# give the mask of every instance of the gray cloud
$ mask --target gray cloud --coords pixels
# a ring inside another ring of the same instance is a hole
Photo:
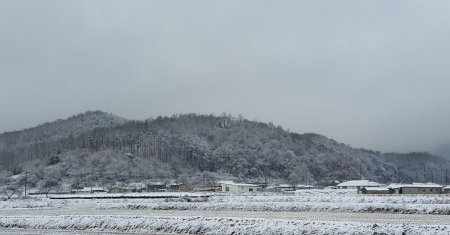
[[[450,96],[449,89],[450,33],[450,1],[390,1],[197,1],[195,3],[184,1],[33,1],[0,0],[0,127],[0,131],[8,131],[31,126],[87,110],[101,109],[129,118],[141,119],[152,116],[191,112],[243,114],[247,118],[273,122],[297,132],[317,132],[357,147],[365,147],[385,151],[408,151],[431,150],[450,141]]]

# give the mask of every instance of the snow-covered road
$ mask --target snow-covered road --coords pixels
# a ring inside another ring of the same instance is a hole
[[[373,223],[411,224],[434,225],[450,225],[450,215],[433,215],[411,214],[396,214],[374,213],[347,213],[325,212],[281,212],[249,211],[213,211],[173,210],[94,210],[85,209],[81,210],[49,209],[24,209],[16,210],[13,209],[9,210],[0,210],[0,218],[6,216],[12,216],[16,217],[21,216],[25,217],[36,216],[81,216],[85,215],[106,216],[129,216],[152,217],[208,217],[231,218],[276,219],[299,220],[324,221],[337,221],[350,222]]]

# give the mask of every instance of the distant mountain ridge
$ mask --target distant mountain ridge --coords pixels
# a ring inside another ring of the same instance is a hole
[[[93,182],[99,186],[113,182],[133,182],[151,179],[173,179],[192,184],[200,184],[213,179],[224,178],[245,181],[263,181],[268,179],[282,182],[297,183],[315,183],[326,184],[334,180],[343,180],[364,178],[382,182],[422,182],[433,181],[444,184],[446,180],[444,172],[450,167],[450,162],[440,157],[425,153],[385,153],[364,149],[356,149],[321,135],[312,133],[301,134],[285,131],[282,127],[225,115],[220,116],[192,114],[182,114],[140,121],[124,119],[102,111],[90,111],[64,119],[20,131],[4,133],[0,135],[0,170],[11,172],[16,174],[33,169],[39,179],[53,178],[71,185]]]
[[[119,125],[125,123],[127,120],[118,116],[98,110],[99,111],[87,111],[87,112],[72,116],[66,119],[59,119],[55,121],[42,124],[35,127],[23,129],[23,130],[0,133],[0,144],[7,144],[11,145],[23,142],[36,142],[44,140],[46,141],[51,140],[55,140],[68,137],[70,135],[76,136],[91,131],[96,128],[110,127]]]

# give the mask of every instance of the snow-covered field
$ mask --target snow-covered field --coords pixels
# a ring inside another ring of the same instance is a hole
[[[358,195],[351,191],[343,191],[305,190],[294,195],[269,193],[257,194],[228,194],[174,193],[144,194],[148,196],[162,196],[163,198],[142,199],[138,198],[120,198],[127,195],[118,195],[113,199],[52,199],[41,197],[24,200],[17,199],[6,201],[0,201],[0,229],[44,229],[43,231],[65,230],[70,231],[80,230],[112,232],[156,233],[221,234],[290,234],[364,234],[373,233],[400,234],[450,234],[450,195],[389,195],[385,196],[365,195]],[[176,194],[180,198],[173,198]]]
[[[17,208],[58,208],[75,209],[92,208],[104,210],[111,209],[138,210],[192,210],[215,211],[265,211],[282,212],[286,211],[299,212],[342,212],[375,213],[418,214],[431,214],[450,215],[450,195],[444,195],[358,195],[344,191],[332,191],[327,194],[318,190],[301,192],[296,195],[276,194],[272,193],[260,194],[220,194],[182,193],[128,194],[96,194],[95,197],[117,197],[113,199],[48,199],[43,197],[27,200],[13,200],[0,202],[0,209]],[[82,197],[92,197],[92,195],[61,195],[53,197],[61,198],[77,196]],[[156,198],[146,199],[138,198],[145,196],[152,196]],[[168,198],[157,198],[164,196]],[[124,196],[130,198],[122,198]]]
[[[0,222],[0,227],[30,228],[28,229],[43,229],[43,233],[51,229],[59,229],[77,231],[102,231],[144,233],[170,233],[197,234],[448,234],[450,227],[449,225],[427,225],[405,224],[385,224],[331,221],[291,220],[281,219],[237,218],[203,217],[162,217],[140,216],[93,216],[89,215],[79,216],[68,215],[66,216],[44,216],[12,217],[2,218]]]

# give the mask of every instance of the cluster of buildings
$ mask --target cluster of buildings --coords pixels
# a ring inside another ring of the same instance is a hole
[[[130,193],[153,192],[185,192],[189,191],[188,185],[181,183],[172,183],[154,182],[150,182],[146,184],[142,183],[132,183],[125,186],[100,187],[86,187],[79,189],[72,189],[71,193],[81,194],[98,193]]]
[[[267,183],[245,184],[247,183],[236,183],[232,181],[219,181],[220,187],[220,192],[232,192],[236,193],[253,192],[295,192],[296,190],[307,189],[314,189],[314,186],[308,185],[300,185],[282,184],[275,186],[270,186],[269,187]]]
[[[398,183],[400,184],[395,183],[385,186],[385,185],[367,180],[353,180],[338,184],[336,188],[343,189],[356,189],[358,194],[443,194],[450,193],[450,186],[443,186],[438,184],[432,183],[414,183],[408,184]]]
[[[185,192],[189,191],[200,192],[219,192],[242,193],[275,192],[282,192],[287,193],[305,189],[313,189],[316,187],[309,185],[302,185],[280,184],[276,186],[270,186],[266,183],[255,183],[251,184],[247,183],[236,183],[232,181],[220,181],[214,186],[210,187],[194,188],[193,190],[184,183],[165,183],[161,182],[135,183],[129,184],[126,186],[115,186],[106,188],[100,187],[88,187],[80,189],[75,189],[70,193],[78,193],[82,194],[95,193],[108,193],[153,192]],[[335,186],[327,187],[333,189],[354,189],[359,194],[439,194],[450,193],[450,186],[445,187],[441,185],[433,183],[422,183],[402,184],[404,183],[385,185],[380,183],[367,180],[353,180],[340,183]]]
[[[81,194],[98,193],[128,193],[151,192],[185,192],[190,191],[190,189],[187,184],[181,183],[148,182],[147,184],[139,183],[128,184],[127,186],[99,187],[87,187],[80,189],[74,189],[71,193]],[[269,187],[267,183],[257,183],[253,184],[243,183],[236,183],[232,181],[219,181],[216,186],[208,187],[195,188],[191,191],[197,192],[220,192],[243,193],[273,192],[294,192],[301,189],[313,189],[314,187],[310,185],[298,185],[282,184],[275,186],[271,186]]]

